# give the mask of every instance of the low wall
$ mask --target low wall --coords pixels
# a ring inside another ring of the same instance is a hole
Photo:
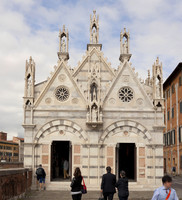
[[[32,172],[30,169],[26,168],[13,168],[11,169],[0,169],[0,199],[3,200],[20,198],[24,196],[25,192],[26,192],[31,188],[32,178]]]
[[[9,162],[1,163],[0,161],[0,169],[4,169],[13,168],[23,168],[23,162]]]

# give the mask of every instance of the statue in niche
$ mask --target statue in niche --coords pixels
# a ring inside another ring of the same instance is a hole
[[[97,100],[97,87],[95,83],[93,83],[91,87],[91,101],[96,100]]]
[[[96,44],[97,42],[97,34],[94,28],[92,35],[92,40],[93,44]]]
[[[102,121],[103,114],[102,113],[101,111],[99,117],[100,117],[99,121]]]
[[[159,82],[156,86],[156,98],[159,99],[160,97],[160,91]]]
[[[90,114],[91,113],[87,112],[87,122],[91,121],[90,120]]]
[[[64,38],[62,41],[61,47],[62,51],[62,52],[66,52],[66,43]]]
[[[92,122],[97,122],[97,116],[98,112],[96,106],[94,106],[92,110]]]
[[[32,82],[30,78],[28,80],[27,95],[28,96],[30,97],[31,95],[31,90]]]
[[[97,62],[94,66],[95,71],[98,72],[99,72],[99,64]]]
[[[123,46],[123,54],[127,54],[128,51],[127,50],[128,47],[127,40],[125,40]]]

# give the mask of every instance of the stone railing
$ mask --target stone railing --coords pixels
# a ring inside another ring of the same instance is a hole
[[[28,190],[30,190],[32,181],[32,172],[30,169],[24,168],[12,168],[10,169],[0,169],[0,199],[4,200],[13,199],[17,199],[23,197]]]
[[[0,169],[14,168],[23,168],[23,162],[3,162],[5,163],[0,162]]]

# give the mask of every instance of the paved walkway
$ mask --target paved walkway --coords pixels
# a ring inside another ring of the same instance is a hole
[[[23,200],[27,199],[32,200],[71,200],[70,191],[31,191],[31,192],[27,194],[27,195]],[[136,192],[131,191],[130,193],[129,200],[151,200],[151,198],[153,194],[154,193],[150,191]],[[182,177],[177,177],[173,179],[173,188],[177,191],[178,197],[182,200]],[[99,196],[100,193],[98,191],[94,192],[95,191],[89,191],[87,194],[83,195],[82,200],[98,200]],[[118,199],[117,194],[115,194],[115,200]]]

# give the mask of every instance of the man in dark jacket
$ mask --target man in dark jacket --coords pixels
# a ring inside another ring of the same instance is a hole
[[[115,187],[116,181],[116,177],[115,175],[111,173],[111,168],[109,165],[106,169],[107,173],[103,175],[102,179],[101,188],[101,192],[103,193],[104,199],[105,200],[113,200],[114,193],[116,193]]]
[[[45,191],[45,180],[46,174],[44,169],[43,169],[41,164],[40,163],[39,168],[37,168],[36,173],[37,177],[37,181],[39,181],[39,186],[40,186],[39,190],[43,189],[42,188],[42,184]]]

